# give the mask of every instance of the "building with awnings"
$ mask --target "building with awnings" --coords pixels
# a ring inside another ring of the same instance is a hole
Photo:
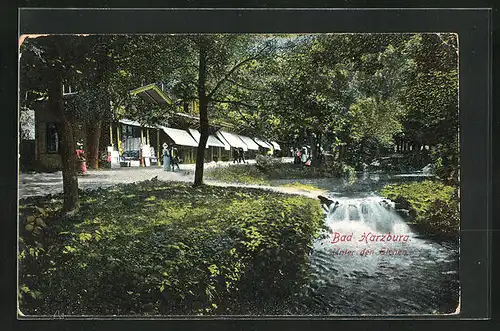
[[[273,148],[270,144],[258,138],[254,138],[255,143],[260,147],[260,152],[265,153],[266,153]]]
[[[247,145],[248,150],[253,150],[258,151],[259,149],[259,145],[258,145],[250,138],[246,136],[240,135],[239,134],[239,138]]]
[[[273,147],[270,144],[258,138],[254,138],[255,143],[261,147],[262,148],[266,149],[270,149]]]
[[[217,131],[216,133],[216,137],[222,142],[226,151],[230,151],[231,150],[231,146],[223,136],[220,132],[221,131]]]
[[[198,143],[194,139],[187,131],[168,127],[162,126],[162,128],[166,135],[167,139],[167,143],[170,147],[174,146],[177,150],[177,156],[185,163],[191,163],[195,162],[196,152],[196,148],[198,147]]]
[[[220,130],[219,132],[229,144],[231,147],[236,148],[241,148],[245,151],[248,151],[248,148],[246,144],[242,141],[237,134],[235,134]]]
[[[217,131],[217,137],[222,137],[227,142],[226,147],[226,151],[227,149],[227,145],[229,145],[231,151],[230,158],[233,159],[235,150],[240,149],[241,149],[246,152],[248,151],[248,147],[238,135],[236,134],[221,130]]]
[[[158,127],[149,125],[141,124],[139,122],[127,119],[121,119],[117,122],[115,133],[113,133],[112,126],[110,132],[111,141],[114,143],[113,135],[116,134],[119,152],[128,151],[139,150],[141,145],[147,144],[157,149],[157,139],[153,139],[158,135]]]
[[[239,135],[239,138],[247,145],[248,151],[246,155],[244,156],[248,159],[253,159],[258,153],[259,149],[259,145],[258,145],[249,137],[241,135]]]
[[[221,159],[222,153],[222,151],[225,147],[225,145],[218,139],[214,136],[213,135],[209,135],[206,145],[206,148],[209,149],[207,154],[206,152],[205,155],[205,161],[210,162],[214,160],[218,160]],[[197,143],[199,144],[199,142],[201,135],[198,130],[192,129],[190,127],[189,131]]]

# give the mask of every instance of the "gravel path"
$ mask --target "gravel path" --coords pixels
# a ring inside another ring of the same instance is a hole
[[[109,187],[121,183],[130,183],[152,179],[153,177],[157,176],[158,180],[169,181],[194,182],[194,164],[181,164],[180,171],[172,172],[163,171],[163,168],[154,166],[150,167],[145,167],[123,168],[104,170],[89,170],[87,176],[78,176],[79,188],[83,190]],[[49,194],[56,194],[62,192],[63,188],[62,181],[62,171],[52,173],[21,173],[19,176],[19,197],[22,198],[32,196],[41,196]],[[214,181],[205,180],[205,184],[221,186],[231,186],[257,188],[267,189],[280,192],[317,196],[317,192],[298,190],[294,188],[238,184],[231,184]],[[220,162],[216,164],[214,162],[205,164],[205,169],[217,166],[226,166],[234,163],[231,162]],[[283,162],[292,162],[293,158],[284,158]],[[256,162],[254,160],[248,160],[250,165]]]

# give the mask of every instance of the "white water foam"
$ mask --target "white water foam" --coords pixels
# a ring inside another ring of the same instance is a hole
[[[393,202],[377,196],[370,196],[362,198],[335,198],[335,202],[330,206],[326,221],[330,233],[323,239],[315,242],[315,249],[321,250],[328,255],[333,256],[339,263],[335,263],[338,273],[348,276],[360,272],[370,275],[375,275],[385,268],[408,268],[419,259],[432,257],[436,259],[443,258],[440,251],[428,241],[417,238],[416,234],[412,232],[410,228],[395,211]]]

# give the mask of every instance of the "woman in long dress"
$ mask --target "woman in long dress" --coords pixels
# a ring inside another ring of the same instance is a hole
[[[164,167],[164,171],[169,171],[171,170],[171,166],[170,163],[171,157],[169,149],[167,143],[163,144],[164,149],[163,150],[163,157]]]

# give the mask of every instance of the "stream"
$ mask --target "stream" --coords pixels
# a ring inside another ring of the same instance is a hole
[[[364,173],[353,183],[329,179],[281,181],[274,183],[278,185],[289,182],[300,182],[306,184],[312,184],[327,190],[330,198],[336,202],[330,206],[326,216],[326,230],[321,237],[314,242],[313,251],[310,256],[311,278],[304,291],[295,297],[292,303],[287,305],[282,314],[305,315],[396,315],[447,314],[454,313],[458,306],[459,288],[458,270],[459,266],[459,249],[456,243],[435,241],[415,233],[397,213],[392,202],[377,195],[375,191],[387,184],[425,179],[426,175],[414,174],[394,176]]]

